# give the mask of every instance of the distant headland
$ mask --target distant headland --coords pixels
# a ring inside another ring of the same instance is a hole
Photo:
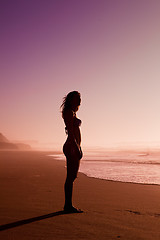
[[[31,146],[27,144],[21,143],[14,143],[10,141],[1,133],[0,134],[0,150],[31,150]]]

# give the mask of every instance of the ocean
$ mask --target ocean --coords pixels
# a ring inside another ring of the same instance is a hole
[[[84,157],[82,158],[79,171],[85,174],[90,177],[100,178],[101,179],[117,181],[124,182],[138,183],[145,184],[156,184],[160,185],[160,150],[155,151],[109,151],[105,152],[99,151],[89,151],[84,153]],[[61,160],[65,160],[64,154],[59,154],[57,155],[51,155],[55,158]]]

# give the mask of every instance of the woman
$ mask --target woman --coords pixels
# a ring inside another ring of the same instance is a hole
[[[67,175],[64,187],[65,193],[65,200],[64,211],[67,212],[82,212],[82,211],[72,206],[72,201],[73,183],[77,176],[78,171],[80,162],[81,157],[82,159],[81,141],[81,137],[80,130],[81,120],[76,117],[76,112],[78,111],[81,101],[80,94],[77,90],[72,92],[68,93],[68,95],[64,97],[64,98],[63,102],[61,106],[62,111],[62,115],[66,127],[65,128],[67,135],[67,139],[63,146],[63,150],[65,157],[66,155],[67,167]]]

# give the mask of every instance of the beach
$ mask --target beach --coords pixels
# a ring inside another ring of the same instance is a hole
[[[0,238],[4,240],[17,240],[21,239],[28,240],[75,239],[95,239],[119,239],[134,240],[149,239],[160,240],[160,185],[151,185],[110,181],[88,177],[80,172],[74,184],[73,202],[75,207],[81,208],[84,213],[64,214],[63,210],[64,198],[64,192],[63,188],[66,174],[65,162],[54,159],[48,156],[54,152],[18,151],[1,151],[0,154],[0,214]]]

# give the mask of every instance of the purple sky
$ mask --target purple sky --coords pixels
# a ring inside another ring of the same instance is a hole
[[[142,142],[148,144],[155,142],[160,142],[159,124],[160,120],[160,96],[159,92],[160,86],[160,8],[160,0],[138,0],[133,1],[121,0],[78,0],[69,1],[53,0],[48,1],[36,0],[6,1],[1,1],[0,10],[1,34],[1,85],[0,90],[1,130],[9,139],[24,140],[34,139],[52,146],[61,147],[65,138],[63,122],[60,115],[59,110],[63,96],[74,89],[82,93],[82,105],[78,114],[83,121],[82,130],[82,137],[84,146],[104,146],[136,142]]]

